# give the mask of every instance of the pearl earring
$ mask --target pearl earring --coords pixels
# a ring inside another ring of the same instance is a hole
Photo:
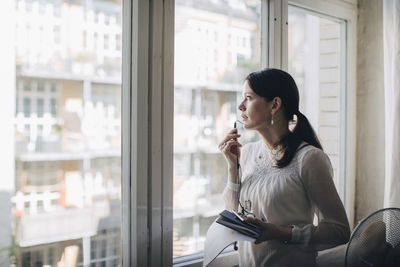
[[[275,125],[274,124],[273,114],[271,120],[271,125]]]

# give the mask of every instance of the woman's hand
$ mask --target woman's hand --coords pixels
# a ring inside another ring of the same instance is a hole
[[[280,226],[270,223],[264,222],[258,219],[250,217],[247,217],[245,221],[254,225],[258,226],[262,229],[262,233],[261,236],[253,243],[257,244],[270,240],[274,240],[289,241],[291,238],[291,227],[288,227]]]
[[[236,140],[242,135],[238,134],[238,130],[236,128],[231,130],[219,145],[218,147],[224,156],[227,162],[229,167],[236,167],[238,160],[240,157],[240,148],[242,145]]]

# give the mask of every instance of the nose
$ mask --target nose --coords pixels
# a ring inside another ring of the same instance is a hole
[[[243,112],[243,110],[244,112],[246,108],[244,104],[244,101],[242,101],[238,107],[239,110]]]

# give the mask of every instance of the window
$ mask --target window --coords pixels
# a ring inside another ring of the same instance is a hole
[[[104,36],[104,49],[107,50],[109,49],[109,37],[106,33]]]
[[[296,81],[300,91],[300,109],[308,118],[319,137],[324,150],[329,156],[334,172],[334,180],[343,201],[345,192],[338,186],[344,182],[343,161],[344,153],[341,146],[344,142],[343,129],[345,127],[344,120],[346,112],[345,101],[345,58],[345,33],[346,25],[345,21],[333,18],[292,6],[289,6],[288,18],[289,22],[288,33],[288,69]]]
[[[6,13],[13,13],[15,25],[10,24],[18,33],[18,39],[3,42],[1,69],[14,71],[9,75],[2,75],[1,79],[5,89],[3,94],[0,114],[8,120],[3,124],[11,126],[6,130],[14,136],[2,135],[2,160],[8,168],[2,168],[4,178],[0,184],[0,192],[7,191],[7,204],[1,207],[0,225],[10,225],[10,229],[4,229],[9,238],[0,240],[0,251],[9,251],[14,266],[46,266],[65,265],[76,258],[77,266],[121,266],[121,260],[121,151],[121,68],[122,51],[105,54],[92,52],[93,32],[97,31],[91,14],[111,11],[122,18],[122,2],[113,0],[91,1],[41,0],[18,0],[18,8],[9,9],[8,4],[1,4],[0,12],[3,18]],[[107,30],[105,49],[115,45],[106,40],[122,32],[121,24],[112,24]],[[2,260],[0,265],[7,265]]]
[[[30,81],[26,80],[23,84],[23,90],[26,91],[30,91],[31,89]]]
[[[32,2],[30,1],[26,1],[25,4],[26,11],[27,13],[32,12]]]
[[[252,47],[245,47],[246,38],[238,38],[240,46],[232,46],[231,52],[225,48],[230,46],[228,35],[218,39],[217,31],[226,33],[239,31],[245,34],[256,36],[260,40],[260,18],[261,2],[238,1],[243,4],[239,6],[227,6],[225,10],[220,10],[218,1],[210,2],[207,7],[195,6],[185,1],[176,1],[175,10],[175,72],[174,109],[175,127],[174,134],[174,222],[173,257],[177,258],[183,256],[191,255],[203,251],[205,236],[208,228],[224,205],[221,194],[227,180],[227,173],[225,161],[217,148],[217,143],[232,126],[237,117],[236,112],[245,75],[260,68],[260,41],[253,43]],[[229,65],[231,53],[241,53],[241,60]]]
[[[121,51],[121,40],[122,42],[121,37],[120,33],[119,35],[118,33],[115,37],[115,44],[116,44],[115,48],[117,51]]]
[[[53,28],[53,37],[54,35],[53,39],[55,44],[60,44],[61,40],[61,27],[59,25],[55,25]]]
[[[95,32],[93,38],[93,44],[94,50],[97,50],[98,44],[98,34],[99,33]]]
[[[204,1],[171,1],[165,1],[161,4],[139,4],[132,10],[144,16],[132,16],[128,29],[132,34],[123,33],[123,50],[130,46],[132,54],[125,61],[126,73],[134,73],[132,80],[126,79],[123,102],[132,109],[130,116],[125,117],[125,130],[130,134],[122,140],[129,147],[134,147],[133,152],[126,148],[123,159],[125,167],[123,171],[129,178],[125,183],[128,189],[123,187],[127,201],[131,201],[131,214],[141,214],[135,219],[130,218],[124,221],[124,229],[136,233],[129,247],[124,247],[126,253],[135,253],[135,265],[160,265],[164,262],[172,262],[177,266],[192,266],[201,261],[205,232],[223,203],[220,194],[226,181],[225,164],[217,150],[216,141],[236,118],[237,94],[241,89],[244,77],[250,70],[268,66],[289,70],[288,1],[269,0],[253,1],[233,1],[227,5],[222,0]],[[346,73],[342,88],[346,88],[345,95],[341,94],[345,100],[346,118],[341,120],[340,130],[347,138],[339,140],[341,149],[348,139],[354,137],[354,128],[350,119],[354,114],[354,109],[349,108],[354,90],[354,58],[347,56],[349,52],[354,53],[354,41],[356,14],[352,8],[337,2],[296,0],[289,3],[300,6],[309,12],[328,14],[340,21],[346,21],[345,56],[345,66],[340,70]],[[339,166],[339,172],[346,172],[345,183],[351,188],[354,171],[354,145],[346,144],[346,157],[340,157],[346,163]],[[352,204],[346,191],[344,200],[347,209],[351,214]],[[235,16],[243,16],[240,21],[248,26],[244,28],[235,20]],[[232,22],[227,29],[223,25],[224,21]],[[214,31],[220,33],[215,41]],[[218,61],[214,60],[217,49]],[[225,254],[222,258],[231,258]],[[229,20],[225,13],[230,13]],[[215,11],[214,6],[220,7]]]
[[[23,101],[23,110],[25,117],[26,117],[30,116],[31,110],[31,99],[27,98],[24,98]]]
[[[37,85],[37,91],[39,92],[43,92],[44,90],[44,83],[40,81],[39,81]]]
[[[53,16],[56,17],[61,17],[61,4],[59,3],[55,3],[57,4],[53,5]]]
[[[123,257],[124,266],[159,266],[173,262],[180,266],[190,265],[186,260],[201,256],[206,230],[222,206],[221,191],[226,181],[225,163],[215,145],[236,118],[238,98],[245,75],[251,71],[269,66],[286,69],[301,77],[301,72],[291,64],[297,61],[304,65],[300,47],[290,48],[291,37],[285,22],[296,13],[287,3],[305,13],[341,25],[341,45],[340,87],[334,87],[340,98],[338,112],[339,150],[338,177],[344,177],[345,181],[335,181],[344,188],[345,206],[351,214],[352,204],[351,195],[354,166],[354,140],[354,73],[355,35],[356,7],[349,1],[268,0],[202,1],[128,1],[103,0],[99,1],[46,1],[46,12],[37,20],[39,1],[19,0],[16,10],[0,9],[0,12],[15,12],[19,24],[16,40],[2,42],[11,50],[15,48],[15,57],[12,62],[3,56],[4,71],[16,70],[16,74],[2,76],[10,89],[16,83],[16,92],[3,91],[1,114],[10,114],[9,132],[14,131],[13,141],[4,137],[0,142],[6,160],[2,190],[6,180],[13,184],[6,189],[12,196],[9,204],[12,208],[13,222],[8,221],[8,216],[0,216],[3,225],[14,225],[9,231],[15,236],[15,266],[55,265],[67,251],[77,257],[79,266],[119,266]],[[32,230],[35,225],[28,219],[33,217],[38,218],[38,225],[54,226],[42,231]],[[115,15],[117,23],[111,17],[109,26],[103,27],[106,22],[105,13]],[[87,49],[82,49],[82,31],[86,31]],[[105,51],[104,34],[108,35],[110,51]],[[87,220],[90,214],[97,221],[95,229]],[[43,37],[41,42],[36,34],[43,27]],[[6,241],[0,240],[1,250],[9,246]],[[53,220],[39,221],[46,216],[53,216]],[[305,93],[309,87],[303,83],[301,90]],[[122,1],[124,5],[124,17],[120,9]],[[72,234],[64,229],[78,229]],[[125,59],[121,68],[122,53]],[[83,27],[73,27],[74,22]]]
[[[39,117],[43,117],[44,111],[44,100],[42,98],[38,98],[37,101],[36,107],[37,111],[37,116]]]
[[[44,15],[46,11],[46,7],[44,3],[39,3],[39,13],[43,15],[43,13]]]
[[[57,100],[53,98],[51,98],[50,101],[50,113],[54,118],[57,114]]]
[[[85,48],[87,47],[87,31],[83,31],[82,34],[82,47]]]
[[[49,127],[56,125],[55,121],[46,120],[47,116],[51,115],[55,117],[57,112],[56,107],[60,97],[60,93],[57,89],[54,82],[40,78],[30,78],[29,80],[22,77],[17,77],[17,90],[16,94],[17,110],[16,108],[17,116],[17,124],[19,129],[25,128],[34,131],[39,128],[41,132],[45,130],[44,134],[46,135],[50,134]],[[36,114],[37,120],[33,119],[34,114]],[[21,116],[27,118],[27,120],[22,118]]]

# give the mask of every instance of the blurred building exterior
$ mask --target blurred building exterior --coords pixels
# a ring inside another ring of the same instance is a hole
[[[12,199],[14,220],[15,260],[18,266],[55,266],[59,262],[68,262],[80,266],[118,266],[120,251],[120,200],[121,170],[120,166],[121,96],[121,2],[109,0],[50,0],[15,0],[16,99],[15,128],[15,193]]]
[[[218,213],[225,209],[221,195],[226,183],[227,175],[226,164],[217,146],[237,118],[237,104],[241,96],[242,85],[247,74],[260,68],[260,41],[261,35],[260,26],[260,17],[261,5],[260,1],[236,1],[214,0],[191,1],[177,0],[175,4],[175,64],[174,124],[174,247],[173,256],[177,257],[203,251],[206,232]],[[250,140],[254,133],[247,133]]]

